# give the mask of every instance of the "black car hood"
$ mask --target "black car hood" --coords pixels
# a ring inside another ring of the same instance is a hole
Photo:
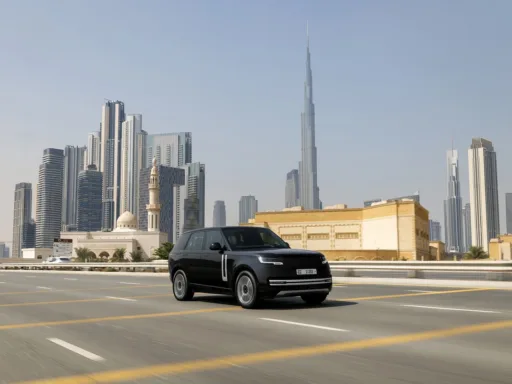
[[[318,256],[322,255],[320,252],[308,250],[296,249],[283,248],[281,249],[255,249],[251,250],[251,253],[258,255],[272,257],[284,257],[305,256]]]

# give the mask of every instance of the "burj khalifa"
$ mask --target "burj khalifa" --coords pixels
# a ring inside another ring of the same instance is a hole
[[[301,160],[299,164],[300,204],[305,210],[317,209],[321,209],[321,205],[317,180],[317,151],[315,141],[315,106],[313,102],[313,91],[311,62],[309,44],[309,33],[307,33],[306,79],[304,85],[304,110],[301,116],[301,131],[302,153]]]

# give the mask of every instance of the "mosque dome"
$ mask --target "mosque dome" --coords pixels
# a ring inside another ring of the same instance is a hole
[[[116,227],[116,231],[136,231],[137,229],[137,218],[131,212],[127,211],[126,211],[118,218]]]

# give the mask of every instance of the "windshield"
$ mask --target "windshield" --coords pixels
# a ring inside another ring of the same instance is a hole
[[[266,228],[252,227],[247,227],[243,228],[226,228],[222,230],[232,250],[238,250],[252,248],[289,248],[289,246],[277,235],[272,231]]]

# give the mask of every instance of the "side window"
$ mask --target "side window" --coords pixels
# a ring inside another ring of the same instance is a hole
[[[217,242],[224,246],[225,242],[220,231],[216,230],[208,230],[210,231],[206,231],[206,240],[204,244],[204,250],[209,250],[210,245],[216,242]]]
[[[186,251],[198,251],[203,249],[203,242],[205,234],[205,232],[203,231],[200,231],[192,233],[187,244],[185,248]]]
[[[183,233],[179,238],[173,249],[175,251],[180,251],[184,250],[190,236],[190,233]]]

